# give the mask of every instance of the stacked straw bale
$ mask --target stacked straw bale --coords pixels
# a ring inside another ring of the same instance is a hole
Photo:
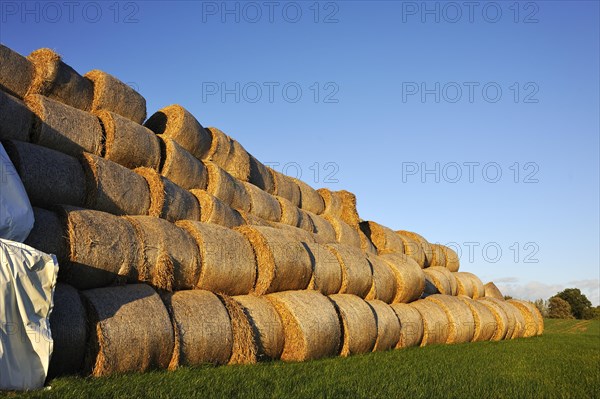
[[[311,260],[312,268],[312,276],[307,289],[318,291],[325,295],[335,294],[341,290],[342,282],[342,268],[336,255],[323,245],[317,243],[307,242],[302,243],[306,249]]]
[[[433,250],[430,243],[426,239],[420,235],[416,233],[404,230],[400,230],[396,232],[402,236],[417,241],[420,245],[424,255],[424,262],[423,267],[430,267],[433,257]]]
[[[327,244],[326,247],[337,257],[338,261],[342,268],[342,284],[339,293],[353,294],[363,298],[367,296],[372,286],[373,272],[370,264],[367,260],[365,255],[358,249],[341,244]]]
[[[492,282],[489,282],[484,285],[484,296],[494,298],[499,300],[503,300],[504,298],[503,294],[501,292],[496,285]]]
[[[397,292],[397,280],[393,269],[387,262],[375,255],[367,255],[367,259],[371,266],[373,273],[373,280],[371,288],[366,297],[367,300],[372,300],[376,299],[389,304],[393,302]]]
[[[396,294],[393,300],[394,303],[400,302],[407,303],[417,300],[423,294],[425,287],[425,275],[420,267],[415,261],[404,254],[389,253],[380,255],[380,259],[386,262],[392,269],[396,282]]]
[[[498,328],[498,325],[492,311],[479,301],[467,297],[460,294],[457,298],[465,303],[470,309],[473,315],[474,323],[474,332],[472,342],[484,341],[490,341],[495,334]]]
[[[397,346],[400,339],[401,328],[399,319],[392,307],[384,302],[377,300],[371,300],[367,302],[375,314],[377,327],[377,338],[374,346],[373,351],[383,351],[395,348]]]
[[[166,136],[158,136],[161,146],[162,161],[160,167],[160,174],[185,189],[206,189],[208,182],[208,173],[204,164],[185,149],[179,145],[176,141]]]
[[[449,320],[446,313],[442,307],[435,302],[424,299],[411,303],[410,306],[417,310],[421,315],[423,323],[423,337],[420,346],[425,346],[435,344],[443,344],[447,343],[450,332]]]
[[[446,344],[450,344],[471,342],[473,340],[475,332],[475,322],[473,314],[470,307],[464,302],[456,297],[447,295],[436,294],[429,297],[426,299],[434,302],[443,308],[449,322],[449,332]]]
[[[0,90],[0,140],[8,140],[29,141],[33,120],[33,114],[25,104],[21,100],[6,93]]]
[[[329,296],[337,311],[342,324],[343,338],[340,353],[341,356],[349,356],[354,354],[367,353],[372,351],[375,346],[377,338],[377,322],[374,311],[368,303],[362,299],[354,295],[348,294],[335,294]]]
[[[409,347],[420,346],[423,339],[424,329],[423,319],[419,311],[414,307],[408,304],[398,303],[394,303],[390,305],[399,319],[400,325],[400,334],[398,343],[396,348],[405,348]]]
[[[194,195],[198,202],[201,210],[200,215],[200,221],[204,223],[218,224],[225,227],[232,228],[246,224],[246,222],[240,213],[219,199],[203,190],[191,190],[191,193]]]
[[[389,252],[401,254],[404,254],[404,243],[398,234],[397,234],[392,230],[373,221],[367,221],[359,223],[361,229],[371,241],[377,249],[379,253]]]
[[[531,337],[541,335],[543,331],[543,319],[541,314],[539,310],[533,303],[526,301],[512,299],[507,301],[507,302],[516,307],[523,317],[524,321],[523,338]]]
[[[35,66],[25,57],[5,46],[0,43],[0,58],[2,61],[0,64],[0,90],[4,91],[9,94],[18,98],[23,99],[27,94],[33,81],[35,74]]]

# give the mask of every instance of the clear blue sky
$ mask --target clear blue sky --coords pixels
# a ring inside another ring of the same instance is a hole
[[[463,270],[475,272],[485,281],[495,280],[506,293],[526,298],[548,297],[564,287],[578,286],[598,305],[599,265],[599,2],[551,1],[525,2],[475,2],[473,9],[458,3],[381,1],[298,2],[80,2],[70,8],[62,2],[5,2],[0,10],[0,41],[24,55],[39,47],[52,47],[81,74],[95,68],[104,70],[137,87],[147,100],[149,115],[164,106],[177,102],[190,109],[205,126],[217,126],[234,137],[262,161],[292,165],[286,171],[295,175],[294,165],[300,165],[303,179],[315,186],[349,190],[357,194],[361,218],[378,221],[392,228],[415,230],[434,242],[461,244]],[[422,169],[434,169],[439,164],[439,183],[434,173],[421,176]],[[337,183],[324,180],[332,173]],[[469,244],[475,250],[469,260]],[[457,178],[457,164],[463,176]],[[469,164],[474,172],[470,182]]]

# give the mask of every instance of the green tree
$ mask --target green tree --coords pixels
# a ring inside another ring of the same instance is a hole
[[[596,319],[600,319],[600,306],[596,306],[598,307],[592,307],[584,310],[583,315],[583,319],[589,320],[593,319],[598,320]]]
[[[584,312],[587,313],[586,309],[590,309],[592,305],[586,296],[582,294],[580,290],[576,288],[568,288],[555,295],[566,301],[570,304],[572,313],[575,318],[580,319],[584,318]]]
[[[549,302],[549,306],[548,317],[558,319],[573,319],[572,311],[571,307],[569,303],[563,299],[557,296],[550,298]]]
[[[547,301],[543,299],[538,299],[536,300],[535,300],[534,304],[538,309],[544,318],[548,317],[548,301]]]

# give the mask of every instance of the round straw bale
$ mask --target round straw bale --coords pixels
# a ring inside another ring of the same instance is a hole
[[[249,212],[251,207],[251,199],[244,185],[227,172],[212,162],[207,162],[205,163],[208,175],[207,189],[206,191],[218,198],[225,203],[235,209]]]
[[[92,111],[105,110],[113,112],[139,124],[142,124],[146,118],[146,100],[130,86],[124,83],[111,75],[99,70],[94,70],[83,75],[93,82],[93,94]]]
[[[281,219],[282,212],[280,204],[276,197],[262,190],[253,184],[245,182],[243,184],[250,198],[250,213],[265,220],[275,222],[279,222]]]
[[[195,240],[198,246],[201,260],[200,275],[196,285],[198,288],[229,295],[236,295],[247,294],[253,290],[256,277],[256,263],[253,251],[249,241],[240,233],[231,229],[222,226],[192,221],[179,221],[177,226],[186,230]]]
[[[148,212],[149,215],[166,219],[170,221],[185,220],[200,220],[200,206],[196,197],[191,193],[178,186],[165,177],[159,175],[155,170],[144,167],[134,169],[136,173],[145,178],[150,190],[150,206]]]
[[[233,333],[230,319],[226,307],[217,295],[211,292],[202,290],[189,290],[185,291],[178,291],[167,297],[166,303],[171,312],[172,319],[175,329],[178,349],[174,354],[175,360],[171,363],[183,366],[199,365],[205,363],[220,364],[227,364],[231,357],[233,344]]]
[[[445,253],[442,246],[438,244],[431,243],[430,245],[432,249],[432,259],[430,262],[430,266],[439,266],[444,267],[446,266],[446,262]]]
[[[78,109],[86,111],[90,110],[93,97],[93,86],[90,80],[83,77],[71,67],[62,61],[60,55],[47,48],[44,48],[33,51],[27,58],[35,65],[35,76],[29,93],[38,93]]]
[[[250,167],[250,175],[249,182],[260,188],[266,192],[270,194],[275,194],[275,189],[273,177],[266,166],[256,159],[254,156],[250,155],[249,157]]]
[[[477,301],[486,306],[492,313],[496,322],[497,328],[493,335],[492,334],[491,340],[496,341],[503,340],[506,336],[510,337],[514,331],[514,324],[511,330],[508,317],[508,316],[504,307],[499,303],[502,301],[492,298],[482,298]],[[510,336],[508,334],[510,328]]]
[[[419,241],[407,235],[396,232],[398,236],[402,241],[404,245],[404,253],[409,256],[417,262],[421,267],[421,268],[425,268],[426,257],[423,249]]]
[[[3,60],[0,64],[0,90],[4,91],[16,97],[21,99],[25,97],[30,87],[35,75],[35,68],[31,61],[14,51],[0,43],[0,60]]]
[[[242,306],[235,300],[231,297],[223,294],[218,294],[220,299],[226,307],[231,322],[233,337],[232,354],[228,364],[253,364],[257,362],[257,354],[256,343],[252,326]]]
[[[275,191],[274,195],[284,198],[291,202],[294,206],[299,207],[301,203],[301,195],[300,188],[292,178],[270,168],[268,168],[273,178]]]
[[[429,267],[433,258],[433,250],[431,247],[431,245],[425,238],[418,234],[413,232],[402,230],[397,231],[397,233],[403,236],[405,236],[417,241],[420,244],[425,256],[424,267]]]
[[[63,224],[68,235],[69,247],[69,260],[63,266],[58,275],[64,281],[79,289],[97,288],[109,285],[126,277],[131,273],[131,268],[139,262],[138,245],[134,229],[130,222],[122,218],[103,212],[66,206],[57,207],[63,219]]]
[[[473,282],[470,276],[470,273],[464,272],[454,272],[453,274],[455,278],[457,285],[457,295],[463,295],[473,299],[474,296],[474,291]]]
[[[533,303],[525,301],[513,299],[506,301],[517,308],[521,314],[524,320],[523,337],[531,337],[539,335],[538,332],[541,324],[543,327],[543,320],[539,311]]]
[[[326,246],[337,258],[342,270],[342,282],[339,294],[353,294],[363,298],[367,296],[373,284],[373,271],[370,264],[367,260],[365,255],[359,249],[341,244],[327,244]]]
[[[254,291],[257,295],[288,290],[306,289],[312,276],[312,266],[310,258],[304,246],[291,235],[280,230],[269,227],[249,226],[243,226],[235,228],[249,240],[252,245],[257,263],[257,279]]]
[[[361,243],[361,248],[365,254],[377,255],[377,250],[369,238],[365,235],[363,231],[359,229],[357,232],[358,232]]]
[[[213,127],[209,127],[206,129],[212,139],[210,139],[211,145],[209,149],[204,158],[204,159],[209,160],[217,165],[222,168],[226,167],[231,149],[232,142],[230,139],[225,133],[218,129]]]
[[[322,214],[326,214],[338,217],[341,217],[342,211],[342,199],[337,193],[330,190],[326,188],[321,188],[316,191],[321,195],[324,202],[325,206]]]
[[[335,294],[339,292],[342,284],[342,269],[337,257],[331,251],[321,244],[308,242],[303,242],[303,244],[309,254],[311,261],[313,274],[307,289],[316,290],[325,295]]]
[[[85,176],[83,168],[77,159],[57,151],[28,143],[16,141],[4,141],[3,145],[17,172],[32,204],[43,207],[48,207],[55,204],[64,204],[78,206],[83,206],[85,202]]]
[[[281,318],[284,329],[284,346],[281,359],[285,361],[304,361],[333,356],[338,353],[341,341],[341,326],[336,310],[327,297],[316,291],[289,291],[271,294],[266,297],[274,306]]]
[[[86,313],[78,291],[71,286],[63,283],[58,283],[55,288],[53,299],[53,308],[49,319],[53,342],[53,349],[48,371],[47,380],[63,375],[76,374],[81,372],[82,367],[86,350],[87,336]]]
[[[321,216],[307,211],[306,213],[311,220],[314,227],[313,231],[319,241],[323,243],[337,243],[336,232],[331,223]]]
[[[312,243],[317,242],[315,235],[303,229],[285,224],[284,223],[270,222],[268,226],[278,229],[284,230],[295,239],[298,241]]]
[[[148,215],[150,204],[150,189],[145,179],[131,170],[112,161],[91,154],[85,153],[81,159],[86,178],[86,207],[118,215]]]
[[[90,323],[91,341],[86,362],[93,376],[105,376],[110,374],[136,371],[141,372],[153,368],[168,368],[174,347],[174,334],[169,315],[159,295],[149,286],[142,284],[133,284],[124,286],[95,289],[82,292],[86,302]]]
[[[201,211],[200,214],[200,222],[217,224],[225,227],[232,228],[246,224],[245,220],[239,212],[212,195],[203,190],[191,190],[191,192],[199,202]]]
[[[336,191],[336,195],[341,199],[342,203],[342,208],[341,212],[340,217],[344,222],[355,229],[359,229],[358,228],[360,221],[356,205],[356,198],[355,194],[345,190]]]
[[[211,135],[197,120],[193,115],[182,106],[177,104],[173,104],[163,108],[152,115],[143,125],[158,135],[162,135],[173,140],[197,159],[203,159],[206,155],[211,145]]]
[[[455,276],[448,269],[444,267],[436,266],[432,266],[425,270],[426,276],[429,276],[428,281],[437,289],[438,293],[445,295],[457,295],[458,287]]]
[[[357,296],[350,294],[335,294],[329,296],[337,311],[342,324],[343,339],[340,351],[340,356],[346,356],[363,353],[367,353],[372,351],[375,345],[377,338],[377,320],[374,312],[367,302]]]
[[[384,302],[377,300],[366,301],[371,307],[375,314],[377,327],[377,339],[373,351],[385,351],[396,347],[400,339],[400,333],[401,329],[399,319],[392,307]]]
[[[54,212],[40,208],[33,207],[34,217],[34,225],[26,240],[23,242],[27,245],[46,253],[55,255],[60,265],[64,262],[68,262],[68,243],[62,223],[58,215]]]
[[[101,123],[105,136],[105,148],[103,156],[108,159],[131,169],[139,167],[147,167],[155,170],[159,170],[161,158],[161,151],[159,139],[152,131],[116,113],[103,110],[95,112]]]
[[[258,360],[276,360],[280,358],[283,351],[285,338],[283,324],[281,319],[274,306],[266,297],[262,297],[250,295],[244,295],[232,298],[240,304],[252,328],[256,344],[256,352]]]
[[[494,315],[490,309],[479,301],[470,298],[459,294],[458,298],[468,305],[474,317],[474,331],[473,342],[486,341],[490,341],[498,329],[498,326]]]
[[[457,272],[460,267],[460,260],[456,251],[449,247],[444,245],[440,245],[440,247],[444,253],[445,267],[452,272]]]
[[[489,297],[501,300],[505,299],[503,295],[496,285],[492,282],[489,282],[484,285],[484,295],[485,297]]]
[[[469,273],[468,274],[471,279],[471,280],[473,287],[473,299],[477,299],[485,296],[485,288],[481,280],[475,274]]]
[[[505,303],[510,309],[515,318],[515,328],[513,333],[510,339],[521,338],[524,336],[526,327],[526,321],[521,311],[518,307],[507,301]]]
[[[396,284],[396,293],[393,302],[398,302],[407,303],[416,300],[421,297],[425,288],[425,275],[419,265],[411,258],[403,254],[390,253],[386,254],[382,254],[378,257],[386,262],[391,268],[394,273]]]
[[[372,221],[365,221],[360,223],[360,228],[370,239],[379,253],[388,252],[392,252],[402,254],[404,254],[404,243],[396,233],[389,228]]]
[[[323,218],[325,218],[331,225],[333,227],[336,234],[336,239],[339,243],[358,248],[361,248],[361,240],[357,230],[352,227],[337,217],[329,215],[324,215]]]
[[[475,322],[473,314],[469,306],[464,302],[456,297],[447,295],[436,294],[428,297],[427,299],[435,302],[443,308],[449,321],[449,335],[446,343],[450,344],[471,342],[473,340],[475,331]]]
[[[30,133],[33,121],[33,114],[22,101],[0,90],[0,140],[12,139],[26,142],[30,140]]]
[[[397,288],[396,278],[393,270],[387,263],[376,255],[367,255],[367,259],[369,262],[373,271],[373,282],[370,290],[366,297],[367,300],[377,299],[387,303],[391,303],[396,295]]]
[[[239,142],[229,137],[230,143],[230,150],[228,158],[224,168],[225,170],[237,179],[241,181],[246,182],[250,180],[250,155]]]
[[[398,343],[396,347],[397,349],[416,346],[420,346],[423,339],[424,330],[423,319],[419,311],[411,305],[402,303],[394,303],[390,305],[400,321],[400,335]]]
[[[174,140],[166,136],[158,135],[161,146],[162,156],[163,161],[160,167],[160,174],[169,179],[184,189],[206,189],[208,177],[206,168],[204,164],[181,146]]]
[[[423,338],[420,344],[421,347],[434,344],[445,344],[448,340],[449,334],[450,332],[449,321],[445,311],[440,305],[433,301],[423,300],[417,300],[409,305],[418,311],[422,317],[423,325]]]
[[[263,226],[274,227],[271,225],[276,224],[281,224],[267,221],[261,218],[250,213],[249,213],[242,211],[238,211],[239,213],[242,217],[246,225],[261,226]],[[291,226],[286,226],[289,227],[293,227]]]
[[[31,142],[74,156],[79,156],[83,151],[100,155],[102,148],[103,131],[98,118],[84,111],[77,109],[40,95],[30,95],[25,98],[25,103],[34,114],[33,131],[31,137]]]
[[[307,213],[291,203],[290,201],[285,198],[279,196],[275,196],[275,197],[279,203],[281,211],[281,215],[280,222],[292,226],[297,227],[312,233],[314,230],[314,226],[310,217]]]
[[[505,313],[507,317],[507,331],[506,335],[503,339],[512,339],[516,329],[517,329],[517,322],[515,313],[519,311],[515,309],[514,306],[510,306],[505,300],[499,300],[492,298],[484,298],[485,301],[494,301],[497,305],[501,307]]]
[[[320,214],[324,211],[325,205],[323,199],[319,193],[308,184],[298,179],[293,178],[292,180],[297,184],[300,190],[300,208],[306,211],[310,212],[314,214]]]
[[[132,224],[135,229],[143,255],[136,266],[137,277],[134,272],[132,278],[151,282],[160,288],[168,290],[172,289],[179,290],[196,288],[199,277],[201,266],[200,262],[201,256],[195,240],[189,232],[163,219],[150,216],[128,216],[127,218]],[[159,281],[164,282],[172,281],[172,286],[161,286],[155,283]],[[171,271],[168,263],[173,262]]]

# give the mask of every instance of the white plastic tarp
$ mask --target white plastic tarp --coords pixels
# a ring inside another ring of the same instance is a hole
[[[18,174],[1,143],[0,144],[0,238],[20,242],[24,242],[33,227],[34,221],[34,217],[32,208],[28,197]]]
[[[53,305],[52,301],[58,270],[58,264],[54,255],[49,255],[23,244],[12,241],[0,239],[0,390],[31,390],[43,387],[46,377],[53,346],[49,325],[49,318]]]

